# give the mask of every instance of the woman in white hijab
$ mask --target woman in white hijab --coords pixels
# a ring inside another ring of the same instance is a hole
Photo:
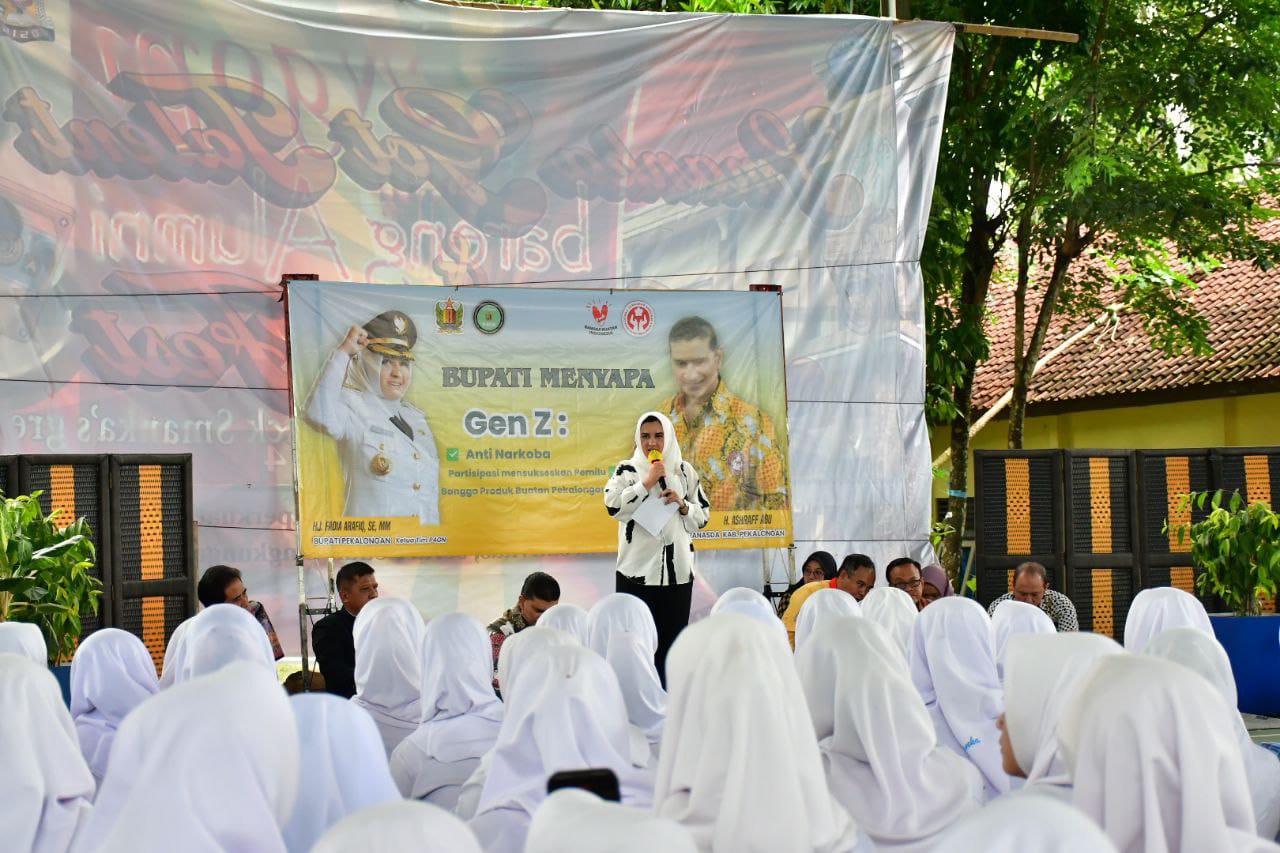
[[[581,644],[586,645],[587,641],[587,624],[588,612],[579,606],[568,603],[559,603],[547,609],[538,619],[537,626],[553,628],[563,631],[571,636]]]
[[[1182,665],[1145,655],[1109,655],[1098,661],[1085,677],[1064,712],[1057,734],[1073,783],[1073,804],[1100,825],[1119,850],[1129,853],[1280,851],[1280,845],[1259,838],[1232,714],[1211,684]]]
[[[550,794],[536,810],[529,830],[525,853],[670,853],[697,853],[697,848],[686,830],[675,822],[654,816],[651,812],[606,801],[582,789],[565,788]]]
[[[1026,792],[1017,792],[994,801],[960,821],[943,835],[934,849],[937,853],[1075,853],[1115,853],[1116,847],[1097,825],[1078,810],[1054,798]]]
[[[91,820],[77,841],[77,849],[109,853],[145,853],[180,850],[186,853],[244,850],[266,853],[284,853],[281,830],[293,809],[298,782],[299,750],[295,724],[286,695],[276,681],[255,664],[239,661],[156,694],[133,711],[121,725]]]
[[[1234,734],[1241,750],[1252,799],[1259,836],[1275,839],[1280,829],[1280,763],[1272,753],[1252,740],[1237,710],[1237,689],[1229,657],[1218,640],[1192,628],[1173,628],[1160,633],[1147,644],[1144,654],[1166,659],[1182,665],[1202,676],[1214,686],[1232,712]]]
[[[579,645],[571,636],[557,629],[544,628],[537,630],[535,625],[535,630],[524,630],[509,637],[501,646],[497,668],[499,684],[505,685],[504,698],[509,696],[519,678],[524,673],[526,663],[544,649],[554,647]],[[493,750],[489,749],[481,758],[478,765],[463,785],[453,812],[465,821],[475,816],[493,756]]]
[[[1203,604],[1194,596],[1176,587],[1162,587],[1142,590],[1134,598],[1126,618],[1124,636],[1124,645],[1127,651],[1136,654],[1141,653],[1152,638],[1165,630],[1182,627],[1198,629],[1210,637],[1214,636],[1213,628]]]
[[[0,622],[0,653],[20,654],[43,668],[48,666],[47,644],[39,627],[33,624],[17,622]]]
[[[186,639],[196,617],[192,616],[177,625],[167,642],[159,679],[159,686],[161,690],[167,689],[177,683],[179,674],[183,671],[186,665],[187,650]]]
[[[231,663],[241,661],[252,663],[274,678],[276,674],[276,665],[270,641],[260,623],[245,609],[233,604],[218,604],[204,609],[192,619],[190,628],[184,633],[181,659],[176,662],[175,682],[179,683],[212,673]]]
[[[878,586],[870,590],[860,604],[860,613],[886,629],[905,658],[909,657],[912,631],[918,611],[909,594],[902,590],[889,586]]]
[[[622,695],[612,670],[596,653],[576,645],[544,648],[530,657],[508,699],[504,721],[497,741],[472,828],[484,849],[490,853],[521,853],[533,813],[545,797],[548,777],[559,770],[609,768],[617,776],[623,804],[646,807],[652,802],[653,771],[632,764],[632,742]]]
[[[483,755],[491,749],[497,738],[503,716],[503,705],[492,689],[492,656],[490,640],[482,624],[464,613],[448,613],[430,620],[423,633],[422,652],[421,720],[417,729],[400,743],[391,756],[391,772],[403,797],[420,799],[450,810],[456,806],[462,786],[476,769]],[[512,635],[511,642],[531,630]]]
[[[0,840],[0,846],[17,853],[66,853],[78,829],[89,819],[94,793],[94,781],[78,747],[75,730],[56,681],[43,661],[38,665],[24,655],[0,651]]]
[[[983,780],[977,769],[962,757],[938,745],[931,719],[910,679],[906,661],[886,631],[870,620],[837,614],[816,627],[796,653],[796,665],[817,737],[830,790],[879,850],[928,851],[946,828],[983,802]]]
[[[1028,634],[1049,634],[1056,633],[1056,628],[1051,618],[1040,607],[1011,599],[998,604],[990,618],[998,676],[1003,684],[1005,677],[1005,663],[1010,637]]]
[[[137,637],[120,629],[100,628],[78,645],[71,666],[71,711],[82,753],[96,781],[100,783],[105,775],[109,755],[119,724],[132,710],[159,690],[154,664],[146,647]]]
[[[356,692],[351,701],[368,711],[376,723],[388,757],[404,738],[416,730],[421,718],[421,667],[420,652],[423,623],[418,610],[405,599],[378,597],[366,603],[357,616],[353,629]]]
[[[838,853],[853,850],[861,838],[856,825],[829,791],[812,727],[804,724],[809,713],[787,644],[760,623],[737,614],[718,614],[689,627],[678,639],[671,653],[668,710],[654,793],[655,813],[684,825],[702,853],[777,853],[783,851]]]
[[[1071,698],[1081,678],[1100,656],[1125,653],[1118,643],[1102,635],[1075,632],[1054,634],[1016,636],[1010,641],[1005,675],[1003,727],[1001,741],[1004,768],[1009,774],[1026,778],[1025,790],[1053,797],[1069,803],[1072,795],[1071,778],[1061,757],[1057,736],[1057,727],[1063,709]]]
[[[657,635],[651,614],[641,601],[630,595],[615,593],[601,599],[589,612],[587,624],[587,645],[611,666],[620,684],[630,723],[641,731],[656,755],[665,719],[667,696],[660,683],[654,663]]]
[[[989,799],[1010,789],[1009,778],[1003,769],[997,720],[1002,711],[1001,687],[996,667],[989,619],[981,606],[971,599],[953,596],[939,599],[920,612],[915,623],[910,660],[911,677],[932,718],[939,743],[968,758],[982,772],[986,794]]]
[[[790,645],[786,626],[777,616],[774,609],[760,592],[746,587],[732,587],[719,597],[711,609],[711,614],[735,613],[749,617],[768,626],[782,637]]]
[[[795,647],[798,652],[806,640],[817,627],[827,620],[839,616],[862,617],[859,605],[852,595],[839,589],[828,588],[818,590],[809,595],[802,605],[796,622]]]
[[[350,815],[328,830],[312,849],[313,853],[366,853],[370,851],[413,851],[417,853],[481,853],[481,848],[474,835],[464,822],[439,807],[417,801],[396,801],[368,807]]]
[[[693,465],[683,461],[676,432],[667,416],[658,412],[646,412],[637,419],[632,457],[619,461],[604,488],[604,504],[609,516],[618,523],[618,552],[614,591],[636,595],[651,610],[658,633],[658,649],[654,661],[661,678],[665,671],[665,658],[673,640],[689,622],[696,558],[692,535],[708,523],[710,506]],[[638,508],[651,508],[654,502],[679,508],[667,518],[655,536],[633,518]],[[651,463],[650,453],[658,454]]]
[[[401,799],[388,767],[377,727],[367,712],[341,697],[324,693],[306,693],[291,697],[289,701],[296,725],[300,756],[296,804],[282,834],[289,853],[308,853],[321,835],[348,815],[368,806]]]

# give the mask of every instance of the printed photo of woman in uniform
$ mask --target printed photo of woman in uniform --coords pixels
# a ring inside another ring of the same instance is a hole
[[[344,516],[383,518],[416,516],[422,525],[439,525],[439,458],[434,438],[423,412],[405,400],[412,381],[417,333],[413,321],[401,311],[386,311],[361,326],[351,326],[325,364],[303,411],[306,423],[336,440],[345,480]]]

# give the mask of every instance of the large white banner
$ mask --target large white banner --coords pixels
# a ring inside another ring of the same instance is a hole
[[[323,280],[388,284],[502,284],[615,289],[740,289],[766,282],[783,287],[796,558],[818,547],[885,558],[926,548],[930,472],[924,415],[923,314],[918,258],[934,174],[953,35],[950,25],[855,18],[480,10],[423,3],[293,3],[143,0],[24,0],[3,5],[0,32],[0,452],[192,452],[202,564],[238,564],[289,644],[296,644],[291,439],[278,282],[283,273],[317,273]],[[411,595],[429,613],[461,607],[482,616],[503,606],[524,573],[538,566],[559,574],[569,599],[587,603],[613,586],[611,554],[556,558],[463,558],[379,564],[384,583]],[[703,574],[717,586],[758,582],[769,557],[742,551],[704,557]],[[312,567],[310,591],[321,593],[319,567]]]

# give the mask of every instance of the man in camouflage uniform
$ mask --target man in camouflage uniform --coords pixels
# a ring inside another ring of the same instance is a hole
[[[676,321],[669,334],[669,346],[678,393],[664,401],[658,409],[670,418],[683,452],[699,474],[713,510],[778,509],[787,504],[787,482],[785,464],[771,418],[758,407],[730,393],[719,375],[724,353],[713,326],[702,317],[692,316]]]

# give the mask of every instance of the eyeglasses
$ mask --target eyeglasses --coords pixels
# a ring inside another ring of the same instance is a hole
[[[913,589],[913,590],[920,589],[922,585],[922,579],[918,577],[910,580],[891,583],[891,586],[902,590]]]

